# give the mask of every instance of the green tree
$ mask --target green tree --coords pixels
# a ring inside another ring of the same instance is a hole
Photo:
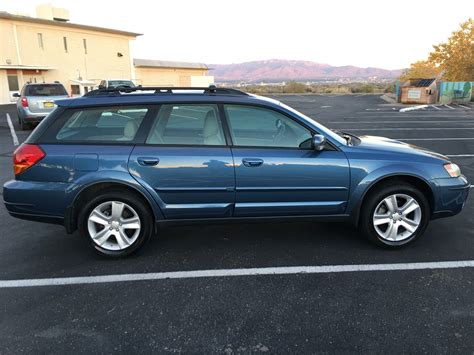
[[[402,81],[405,81],[410,79],[427,78],[433,78],[437,77],[440,73],[440,69],[436,67],[436,65],[428,61],[418,61],[412,64],[411,64],[409,69],[406,69],[399,79]]]
[[[409,69],[405,70],[399,79],[403,81],[408,79],[441,77],[445,81],[474,81],[474,20],[470,18],[468,20],[460,24],[460,29],[452,33],[447,42],[438,44],[433,46],[433,50],[429,55],[427,60],[418,61],[412,64]]]
[[[452,33],[447,42],[432,46],[435,50],[430,53],[428,60],[439,68],[442,72],[443,79],[450,81],[474,81],[474,20],[470,17],[466,22],[462,23],[459,30]]]

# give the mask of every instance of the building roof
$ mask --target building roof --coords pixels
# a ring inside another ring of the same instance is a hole
[[[0,69],[7,69],[32,70],[45,70],[45,71],[54,69],[53,67],[41,65],[0,65]]]
[[[434,78],[430,78],[432,79],[413,79],[409,81],[409,86],[416,87],[427,87],[431,85],[436,79]]]
[[[172,68],[195,69],[202,69],[207,70],[210,68],[206,64],[202,63],[183,62],[171,61],[156,60],[142,59],[133,59],[133,63],[135,67],[143,67],[166,68]]]
[[[133,37],[141,36],[143,34],[107,28],[85,25],[72,23],[64,21],[60,21],[38,18],[27,16],[10,14],[9,12],[0,11],[0,19],[6,19],[24,22],[40,24],[62,27],[80,29],[113,34],[126,36]]]

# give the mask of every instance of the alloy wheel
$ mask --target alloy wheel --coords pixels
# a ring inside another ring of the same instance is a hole
[[[88,232],[93,242],[100,247],[112,251],[123,250],[131,246],[137,239],[141,230],[141,221],[136,211],[126,203],[118,201],[108,201],[102,203],[92,210],[88,218]]]
[[[384,198],[377,206],[375,209],[373,217],[373,225],[380,238],[390,242],[399,242],[411,237],[417,230],[421,223],[422,215],[422,211],[418,202],[412,197],[406,194],[394,194]]]

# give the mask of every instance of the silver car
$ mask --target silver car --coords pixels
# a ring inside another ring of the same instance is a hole
[[[15,94],[14,96],[19,98],[17,102],[17,106],[18,118],[21,129],[24,130],[29,129],[33,123],[38,123],[56,107],[54,101],[58,99],[63,99],[68,97],[68,93],[62,84],[58,83],[51,83],[49,84],[25,84],[22,89],[20,94]]]
[[[109,89],[121,87],[127,88],[128,87],[132,88],[136,87],[136,86],[133,81],[124,79],[109,79],[107,80],[102,80],[99,85],[99,89]]]

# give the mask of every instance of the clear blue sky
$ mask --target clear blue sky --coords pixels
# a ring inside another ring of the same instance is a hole
[[[288,59],[307,60],[334,65],[350,65],[380,67],[390,69],[404,68],[414,61],[426,58],[433,45],[446,40],[460,23],[474,16],[474,0],[457,0],[453,2],[434,0],[393,0],[389,1],[347,0],[314,1],[308,0],[240,0],[236,1],[208,0],[190,1],[180,0],[115,0],[54,0],[49,2],[55,6],[69,8],[72,22],[133,31],[144,33],[133,45],[133,55],[138,58],[204,62],[209,64],[238,62],[267,59]],[[39,0],[0,0],[0,10],[34,15],[36,5],[48,2]]]

